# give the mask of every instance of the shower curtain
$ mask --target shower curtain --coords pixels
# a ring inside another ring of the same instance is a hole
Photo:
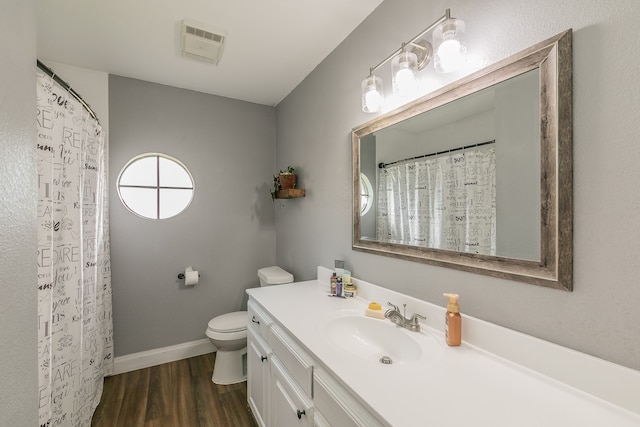
[[[37,236],[38,290],[39,426],[90,426],[91,418],[101,396],[104,376],[113,373],[111,283],[109,247],[106,153],[105,140],[101,127],[76,98],[47,74],[37,69],[37,84],[38,225]]]
[[[461,252],[495,255],[496,249],[496,148],[493,144],[416,159],[408,160],[379,169],[378,178],[378,207],[376,223],[377,240]]]

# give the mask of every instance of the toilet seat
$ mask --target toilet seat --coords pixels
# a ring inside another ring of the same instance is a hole
[[[247,329],[248,318],[247,311],[237,311],[217,316],[208,322],[208,330],[219,333],[230,333],[243,331]]]

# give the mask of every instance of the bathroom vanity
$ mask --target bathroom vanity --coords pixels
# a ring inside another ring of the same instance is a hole
[[[617,365],[463,315],[463,343],[459,348],[445,345],[443,330],[444,308],[355,279],[358,289],[358,298],[347,299],[328,297],[330,270],[318,266],[318,280],[248,290],[248,401],[259,425],[273,427],[302,426],[492,426],[640,426],[640,372]],[[405,304],[407,317],[417,313],[427,316],[417,333],[395,325],[389,321],[363,316],[369,301],[379,301],[384,307],[388,301],[401,307]]]

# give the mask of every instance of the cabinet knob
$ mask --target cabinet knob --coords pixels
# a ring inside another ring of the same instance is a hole
[[[302,415],[306,415],[305,412],[305,410],[297,410],[297,415],[298,419],[301,419],[302,417]]]
[[[252,316],[252,322],[258,324],[259,324],[261,323],[257,320],[256,320],[255,316]]]
[[[267,356],[261,356],[261,362],[265,362],[263,361],[267,360]]]

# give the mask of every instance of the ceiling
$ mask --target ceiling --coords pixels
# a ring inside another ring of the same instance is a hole
[[[38,2],[37,50],[39,60],[57,62],[109,73],[271,106],[277,105],[286,96],[383,1],[381,0],[79,0],[43,0]],[[218,65],[183,57],[180,51],[180,24],[184,18],[226,31],[223,54]]]

